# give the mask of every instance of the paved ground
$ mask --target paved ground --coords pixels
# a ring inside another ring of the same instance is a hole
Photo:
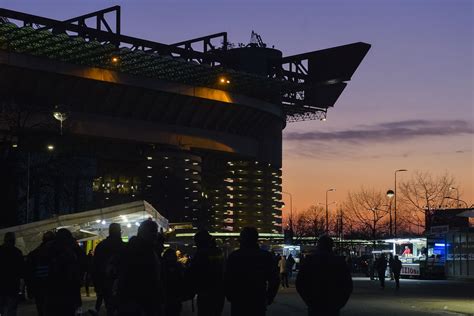
[[[384,290],[380,289],[377,281],[371,281],[366,278],[354,278],[354,292],[348,304],[342,311],[341,315],[381,315],[385,316],[394,315],[474,315],[474,282],[451,281],[401,280],[401,288],[398,292],[394,286],[393,282],[388,281]],[[300,316],[306,315],[304,305],[293,287],[286,289],[281,289],[273,305],[269,307],[267,315],[276,316]],[[19,316],[29,316],[35,315],[32,302],[22,304],[19,312]],[[191,304],[187,301],[184,305],[183,316],[197,315],[191,312]],[[84,297],[85,311],[93,305],[94,298]],[[227,303],[224,316],[230,315]]]

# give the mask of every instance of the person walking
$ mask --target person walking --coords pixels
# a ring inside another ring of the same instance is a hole
[[[378,276],[380,283],[381,288],[384,289],[385,287],[385,277],[387,266],[387,262],[386,258],[384,254],[381,254],[381,255],[377,261],[376,262],[376,268]]]
[[[89,251],[86,258],[86,269],[84,275],[84,285],[87,297],[90,297],[90,287],[92,279],[93,259],[93,252],[94,251],[90,250]]]
[[[296,287],[297,291],[307,306],[309,316],[322,315],[328,316],[339,315],[340,310],[345,306],[353,290],[353,285],[351,275],[343,257],[336,256],[333,252],[333,240],[329,237],[325,235],[319,238],[317,248],[314,254],[308,255],[302,263],[301,267],[296,279]]]
[[[48,247],[48,273],[47,286],[45,292],[44,314],[50,316],[73,316],[78,308],[82,305],[80,290],[85,255],[77,244],[69,230],[62,228],[57,231],[55,239],[51,243],[50,247]]]
[[[2,246],[0,246],[0,315],[5,316],[16,316],[19,299],[19,294],[21,281],[24,277],[25,267],[23,256],[21,251],[15,246],[16,242],[16,238],[14,232],[7,232],[4,236],[4,242]]]
[[[399,285],[400,275],[402,267],[402,263],[399,259],[398,255],[395,255],[392,262],[392,269],[393,275],[396,285],[396,289],[399,289]]]
[[[288,288],[289,286],[288,282],[287,265],[286,257],[283,255],[282,255],[278,264],[278,265],[280,276],[281,285],[283,288],[286,287]]]
[[[119,265],[117,289],[118,289],[118,316],[163,316],[163,310],[164,297],[163,283],[161,269],[161,251],[163,250],[157,224],[151,220],[146,220],[140,224],[137,235],[131,238],[125,249],[124,254],[120,260]]]
[[[44,316],[44,311],[45,295],[47,287],[47,283],[49,274],[49,265],[48,252],[52,242],[55,238],[54,232],[50,231],[44,233],[42,239],[42,244],[28,254],[26,261],[26,282],[28,295],[30,298],[34,298],[38,316]]]
[[[389,274],[390,280],[394,280],[393,271],[392,272],[393,260],[394,260],[393,255],[394,254],[390,253],[387,255],[389,256],[388,260]]]
[[[293,268],[296,262],[291,253],[290,253],[286,261],[287,267],[287,275],[289,280],[291,280],[293,272]]]
[[[97,315],[99,312],[102,301],[104,301],[107,314],[109,316],[115,315],[117,311],[117,303],[113,296],[113,288],[118,279],[118,269],[119,261],[125,250],[125,244],[121,238],[121,226],[117,223],[111,223],[109,226],[109,235],[106,239],[102,241],[96,246],[92,264],[92,278],[96,294],[96,299],[95,310],[89,310],[90,314]]]
[[[162,259],[162,271],[164,286],[164,316],[180,316],[182,308],[182,303],[186,289],[185,290],[184,273],[184,267],[177,261],[176,250],[169,248],[164,251]]]
[[[197,304],[198,316],[221,316],[225,300],[223,278],[224,280],[224,257],[222,251],[217,247],[213,238],[207,230],[201,230],[194,235],[194,240],[197,250],[190,262],[187,277],[189,285],[194,289],[192,294],[197,294]]]
[[[245,227],[240,234],[240,249],[231,253],[227,261],[225,276],[226,296],[231,304],[231,316],[262,316],[266,314],[267,306],[272,303],[278,291],[279,285],[278,267],[275,264],[272,255],[267,251],[260,249],[258,243],[258,232],[256,228],[252,227]]]

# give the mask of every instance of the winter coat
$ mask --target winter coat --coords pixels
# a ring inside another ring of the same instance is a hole
[[[336,256],[331,253],[326,253],[318,252],[305,258],[296,279],[296,288],[301,297],[308,307],[310,315],[314,312],[319,311],[324,315],[338,312],[347,302],[353,289],[353,287],[351,275],[343,257]]]
[[[226,296],[232,305],[236,304],[250,311],[254,310],[258,311],[265,310],[267,305],[271,303],[276,295],[279,287],[279,277],[277,267],[274,263],[273,257],[268,251],[261,250],[256,244],[255,247],[242,248],[231,253],[227,261],[226,270]]]
[[[393,259],[392,266],[392,272],[397,275],[399,275],[401,272],[402,267],[402,263],[401,261],[397,259]]]
[[[121,238],[116,238],[109,236],[98,244],[95,249],[93,260],[92,274],[94,286],[99,293],[103,293],[105,291],[110,291],[113,285],[113,283],[118,277],[118,271],[119,259],[123,254],[125,250],[125,244]]]
[[[0,296],[5,295],[16,295],[19,293],[20,285],[20,281],[24,276],[24,271],[25,267],[22,252],[16,247],[12,245],[3,244],[5,245],[0,246]]]
[[[280,274],[285,273],[287,273],[287,261],[285,257],[283,256],[282,256],[279,261],[278,264]]]

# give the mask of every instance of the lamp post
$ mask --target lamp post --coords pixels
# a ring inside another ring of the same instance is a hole
[[[54,118],[60,122],[60,135],[64,134],[63,133],[63,123],[68,117],[67,110],[66,112],[66,107],[62,105],[58,105],[54,107],[53,116]]]
[[[389,208],[389,234],[391,238],[392,236],[392,225],[393,227],[392,220],[392,216],[391,203],[391,199],[393,198],[395,194],[393,190],[388,190],[386,193],[387,197],[390,199]]]
[[[326,197],[325,201],[326,211],[326,232],[327,236],[329,232],[329,220],[328,203],[328,192],[332,191],[336,191],[336,189],[335,188],[331,188],[326,190]]]
[[[456,200],[458,203],[458,209],[459,207],[460,209],[460,205],[459,203],[462,202],[466,205],[466,208],[469,208],[469,206],[467,202],[463,200],[457,199],[447,196],[443,198],[448,199]]]
[[[394,196],[394,235],[397,236],[397,192],[397,174],[398,172],[402,172],[409,171],[406,169],[399,169],[394,171],[396,172],[394,173],[395,177]]]
[[[454,187],[449,187],[449,190],[456,190],[457,194],[457,208],[461,207],[460,206],[459,201],[460,201],[459,196],[459,192],[458,188]]]
[[[289,195],[290,199],[290,217],[289,219],[290,231],[293,231],[292,224],[293,217],[291,216],[293,216],[292,201],[292,194],[288,192],[282,191],[282,193],[287,194]]]

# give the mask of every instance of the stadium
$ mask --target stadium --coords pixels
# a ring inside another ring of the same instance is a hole
[[[263,236],[282,236],[282,133],[286,124],[307,120],[324,121],[371,46],[361,42],[290,56],[266,45],[258,34],[253,33],[250,44],[235,45],[228,41],[227,33],[219,33],[169,44],[160,43],[121,34],[120,7],[114,7],[61,21],[0,8],[0,121],[1,185],[0,194],[3,204],[0,222],[4,228],[74,213],[145,200],[172,223],[188,223],[194,228],[205,228],[216,234],[236,234],[245,226],[255,226]]]

